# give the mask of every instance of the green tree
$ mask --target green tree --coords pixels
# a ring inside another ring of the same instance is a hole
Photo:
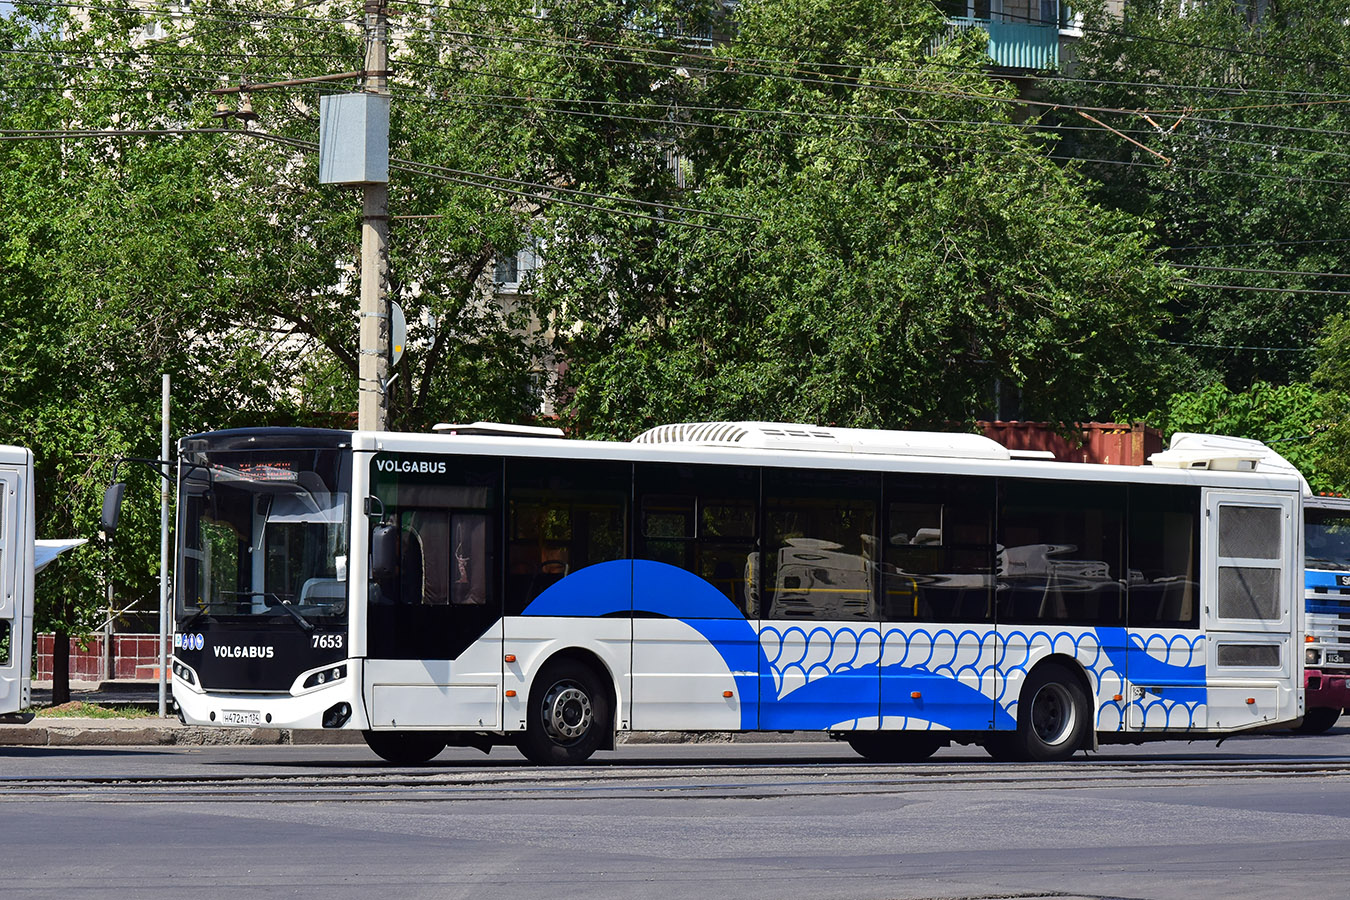
[[[1169,374],[1182,390],[1197,390],[1217,381],[1238,392],[1257,382],[1284,385],[1307,381],[1315,364],[1312,343],[1330,314],[1344,308],[1350,246],[1343,229],[1350,212],[1350,157],[1344,145],[1350,130],[1350,65],[1350,32],[1341,0],[1282,0],[1278,3],[1189,4],[1128,0],[1123,19],[1090,0],[1069,76],[1043,80],[1039,87],[1063,107],[1053,115],[1058,154],[1074,159],[1097,183],[1095,195],[1102,204],[1139,215],[1153,223],[1153,234],[1179,272],[1182,286],[1169,300],[1164,336],[1181,347],[1185,364]]]
[[[1306,382],[1284,385],[1257,382],[1245,390],[1234,391],[1217,382],[1198,391],[1173,394],[1160,421],[1165,432],[1205,432],[1257,439],[1267,444],[1295,465],[1315,490],[1338,490],[1337,474],[1330,467],[1321,433],[1325,427],[1320,410],[1329,397]]]
[[[0,439],[26,444],[38,453],[42,534],[93,534],[100,492],[116,455],[157,456],[160,372],[173,375],[175,433],[246,424],[345,424],[355,406],[357,309],[354,281],[360,218],[359,194],[317,184],[318,87],[250,93],[258,119],[248,132],[234,119],[219,120],[211,90],[224,84],[288,80],[361,68],[362,32],[349,16],[276,2],[194,4],[190,15],[97,1],[77,6],[20,2],[0,23],[0,264]],[[481,184],[461,185],[399,166],[393,191],[392,295],[407,309],[412,342],[393,388],[393,424],[416,430],[445,417],[516,419],[532,414],[534,349],[523,315],[482,302],[484,275],[499,251],[519,248],[531,210]],[[446,61],[444,34],[467,27],[429,10],[407,29],[408,70],[441,74],[401,80],[393,134],[394,154],[477,171],[515,172],[513,145],[495,139],[506,114],[485,119],[478,110],[422,116],[423,101],[471,78]],[[99,621],[105,579],[112,578],[119,607],[136,600],[153,607],[157,561],[157,484],[146,474],[130,493],[124,526],[110,559],[90,549],[43,583],[38,626],[78,635]]]
[[[548,265],[541,275],[542,317],[556,324],[559,351],[568,364],[560,398],[567,417],[585,433],[623,437],[661,421],[713,418],[783,419],[897,428],[970,420],[994,408],[998,395],[1016,399],[1025,415],[1085,419],[1152,392],[1157,348],[1149,345],[1170,294],[1171,275],[1153,261],[1145,222],[1092,204],[1072,173],[1059,169],[1018,127],[1014,89],[985,75],[982,43],[958,43],[931,51],[942,22],[930,4],[761,0],[738,7],[736,34],[710,55],[672,56],[666,71],[646,83],[610,86],[604,104],[632,103],[650,123],[640,170],[623,174],[653,197],[708,213],[671,212],[660,222],[555,208],[549,216]],[[590,84],[616,78],[619,64],[607,61]],[[653,134],[664,141],[669,154],[651,152]]]
[[[1350,315],[1341,312],[1330,321],[1318,345],[1318,367],[1314,373],[1314,382],[1325,391],[1321,396],[1318,410],[1321,415],[1321,429],[1314,439],[1314,447],[1319,454],[1325,489],[1350,495]]]

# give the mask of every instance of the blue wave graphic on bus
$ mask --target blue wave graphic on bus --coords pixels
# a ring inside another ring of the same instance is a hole
[[[1127,659],[1111,658],[1113,667],[1128,672],[1130,683],[1148,688],[1157,688],[1166,692],[1166,700],[1185,704],[1204,703],[1207,699],[1206,670],[1202,657],[1199,666],[1193,663],[1204,638],[1197,636],[1193,642],[1181,637],[1174,640],[1183,645],[1188,664],[1180,665],[1160,660],[1148,652],[1148,645],[1136,634],[1128,634],[1126,629],[1117,627],[1100,627],[1095,630],[1102,636],[1102,648],[1109,658],[1113,648],[1127,647]],[[1168,645],[1169,656],[1174,647]]]
[[[1015,729],[1015,702],[1003,702],[960,679],[961,674],[979,681],[996,670],[993,662],[977,665],[988,641],[1005,650],[1014,639],[1030,647],[1035,637],[1044,637],[1052,647],[1066,640],[1076,648],[1095,637],[1096,656],[1087,669],[1098,685],[1109,672],[1124,681],[1128,656],[1129,683],[1163,688],[1167,698],[1152,700],[1192,717],[1197,706],[1206,702],[1205,665],[1193,665],[1202,636],[1189,643],[1182,637],[1186,666],[1153,657],[1145,641],[1121,627],[1099,627],[1078,635],[1013,632],[1003,636],[966,630],[958,636],[945,629],[931,635],[921,630],[906,634],[905,641],[928,638],[927,656],[917,664],[910,664],[908,648],[900,661],[884,665],[880,658],[859,662],[859,648],[865,639],[875,639],[878,647],[898,634],[892,629],[883,637],[878,627],[805,630],[800,626],[765,625],[761,633],[722,592],[698,576],[676,566],[648,560],[618,560],[585,567],[545,589],[522,613],[528,616],[574,616],[649,615],[679,620],[699,633],[720,654],[742,697],[760,700],[741,704],[742,729],[818,730],[865,720],[899,718],[953,730]],[[797,649],[804,657],[817,633],[829,644],[824,659],[809,666],[783,658],[786,636],[795,631],[803,635]],[[934,659],[933,648],[940,633],[952,637],[952,659]],[[774,661],[766,657],[763,639],[769,635],[779,643]],[[956,664],[956,653],[974,651],[976,663]],[[837,644],[849,642],[836,660]],[[796,683],[788,685],[787,676],[796,672]],[[1173,647],[1167,644],[1164,655],[1172,655]],[[1026,669],[1013,662],[1009,670]],[[967,636],[976,646],[965,647]]]

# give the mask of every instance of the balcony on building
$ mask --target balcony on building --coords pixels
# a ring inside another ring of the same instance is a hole
[[[1054,69],[1060,65],[1060,38],[1077,36],[1075,14],[1067,5],[1056,0],[940,0],[939,7],[947,18],[947,30],[937,43],[955,40],[965,32],[978,29],[988,34],[988,53],[994,67],[1001,69],[1024,72]]]

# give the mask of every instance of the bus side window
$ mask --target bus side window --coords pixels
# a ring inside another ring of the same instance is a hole
[[[627,557],[628,506],[632,488],[632,464],[602,461],[540,460],[517,458],[507,461],[507,522],[506,615],[518,615],[539,595],[566,576],[588,566]]]
[[[1199,627],[1199,489],[1194,487],[1163,485],[1132,485],[1129,490],[1130,514],[1128,580],[1128,623],[1131,627],[1148,628],[1166,627],[1195,628]]]
[[[992,622],[993,553],[991,532],[994,503],[994,482],[987,478],[894,474],[886,476],[886,529],[882,575],[882,621]]]
[[[388,572],[377,573],[376,588],[370,592],[368,649],[373,658],[454,659],[498,620],[501,612],[495,545],[501,524],[499,516],[502,461],[496,458],[448,457],[443,472],[404,474],[381,478],[374,484],[385,513],[379,526],[382,546],[381,562],[391,554],[395,563]]]
[[[1008,479],[1003,482],[1003,498],[999,508],[998,621],[1012,623],[1050,622],[1080,625],[1121,625],[1125,623],[1124,530],[1125,489],[1121,485]]]
[[[877,531],[877,499],[880,494],[879,477],[868,473],[823,472],[791,469],[766,469],[764,473],[764,509],[766,540],[764,587],[768,602],[767,618],[779,620],[877,621],[876,583],[875,538]]]
[[[748,617],[755,614],[756,543],[759,475],[756,469],[653,463],[637,465],[635,479],[639,513],[635,557],[679,567],[696,575],[726,596],[740,613]]]

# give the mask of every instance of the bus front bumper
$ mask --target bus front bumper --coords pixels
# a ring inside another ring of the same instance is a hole
[[[1305,686],[1306,708],[1310,709],[1322,707],[1345,709],[1350,708],[1350,672],[1340,671],[1327,671],[1319,669],[1306,669],[1305,674]]]

